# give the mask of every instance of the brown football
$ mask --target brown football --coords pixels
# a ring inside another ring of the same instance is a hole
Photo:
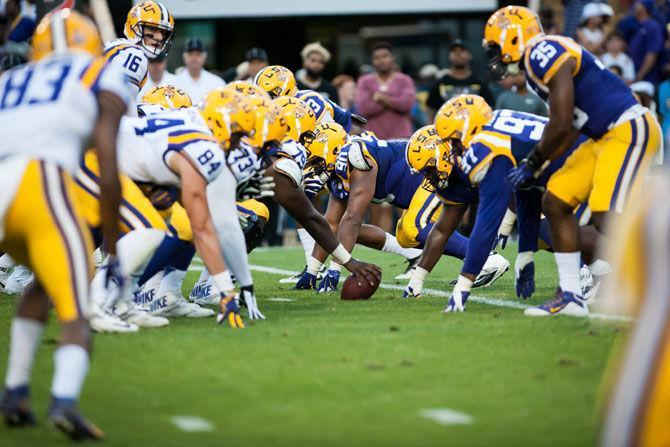
[[[341,300],[367,300],[374,294],[380,285],[379,281],[375,281],[375,283],[372,287],[367,280],[361,278],[361,286],[358,285],[358,278],[353,275],[347,277],[342,286],[341,293]]]

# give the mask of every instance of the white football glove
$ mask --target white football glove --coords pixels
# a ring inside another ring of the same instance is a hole
[[[247,308],[249,319],[256,320],[264,320],[265,316],[262,314],[258,308],[257,301],[255,295],[253,291],[253,286],[245,286],[240,288],[240,296],[243,306]]]
[[[425,278],[429,272],[422,268],[417,266],[412,272],[412,275],[403,293],[403,298],[420,298]]]
[[[265,171],[262,171],[257,173],[249,180],[238,188],[238,199],[242,200],[255,199],[259,199],[267,197],[274,197],[275,182],[273,177],[263,175]]]

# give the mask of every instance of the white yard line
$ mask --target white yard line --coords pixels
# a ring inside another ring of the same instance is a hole
[[[523,310],[531,306],[518,302],[506,300],[482,297],[482,296],[471,295],[468,301],[499,307],[510,308]],[[250,265],[251,270],[272,274],[290,276],[300,273],[300,272],[259,265]],[[612,321],[632,321],[631,317],[616,315],[597,313],[590,313],[586,316],[592,319],[600,319]],[[426,295],[449,298],[451,293],[440,290],[428,288],[423,288],[422,293]],[[403,291],[405,287],[401,285],[388,283],[381,283],[380,288],[390,290]]]
[[[272,297],[268,299],[269,301],[280,302],[290,302],[294,301],[294,299],[282,297]]]
[[[437,408],[435,409],[424,409],[419,412],[420,416],[434,421],[441,425],[470,425],[474,420],[473,416],[448,408]]]
[[[185,432],[210,432],[214,430],[213,424],[206,420],[202,418],[195,416],[179,415],[181,416],[173,416],[170,418],[172,423],[180,429]]]

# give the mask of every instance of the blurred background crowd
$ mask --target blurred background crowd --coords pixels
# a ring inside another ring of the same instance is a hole
[[[431,122],[437,109],[449,98],[464,92],[482,95],[492,106],[547,116],[546,104],[526,88],[524,72],[496,83],[486,77],[481,46],[485,18],[497,7],[510,3],[529,5],[528,2],[473,1],[471,6],[459,4],[439,11],[416,13],[416,8],[406,14],[374,14],[374,0],[355,2],[365,13],[333,13],[277,11],[262,12],[226,10],[218,14],[213,9],[229,3],[204,0],[197,2],[163,0],[177,18],[175,43],[167,59],[151,62],[145,91],[158,84],[173,84],[186,90],[195,101],[211,89],[239,79],[252,79],[261,68],[271,64],[285,65],[295,72],[299,88],[314,90],[370,120],[366,128],[382,139],[407,138],[418,128]],[[621,0],[606,2],[583,0],[547,0],[530,2],[537,9],[546,32],[571,37],[599,58],[603,65],[625,81],[638,96],[641,102],[657,114],[665,135],[667,153],[670,143],[670,0]],[[0,71],[25,62],[28,44],[43,3],[57,0],[0,0]],[[267,245],[291,243],[293,223],[287,220],[281,210],[275,210],[266,235]],[[390,207],[373,205],[368,219],[388,231],[392,231],[396,216]],[[119,34],[131,1],[109,0],[109,4]],[[209,8],[207,18],[199,18],[196,3]],[[300,0],[286,5],[314,4]],[[258,0],[262,8],[267,2]]]

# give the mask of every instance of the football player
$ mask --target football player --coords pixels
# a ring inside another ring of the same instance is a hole
[[[257,310],[244,245],[244,239],[236,217],[234,180],[225,163],[224,153],[236,139],[253,131],[254,113],[244,97],[234,92],[219,89],[211,92],[197,108],[169,111],[143,118],[124,117],[119,134],[119,160],[122,172],[134,182],[159,186],[180,188],[182,203],[188,215],[193,242],[222,292],[220,321],[228,321],[232,327],[243,327],[234,295],[234,288],[226,271],[223,256],[240,281],[242,297],[245,303],[262,317]],[[144,197],[136,197],[134,203],[145,201],[141,208],[126,205],[130,212],[124,226],[132,225],[143,232],[130,231],[119,243],[127,239],[127,268],[136,284],[143,278],[149,278],[165,267],[166,262],[153,262],[152,257],[160,256],[166,259],[183,250],[183,241],[168,236],[165,221]],[[112,296],[105,307],[117,304],[117,312],[124,312]],[[88,169],[88,174],[93,181],[96,175],[93,169]],[[95,279],[104,273],[104,263]],[[99,290],[95,280],[93,290]]]
[[[116,39],[105,43],[105,58],[125,73],[133,87],[134,96],[137,96],[146,81],[149,59],[162,58],[166,56],[172,44],[174,33],[174,19],[171,13],[162,3],[152,0],[147,0],[134,5],[128,13],[124,28],[125,38]],[[134,115],[136,110],[132,108],[129,112]]]
[[[378,266],[358,261],[338,242],[325,218],[316,210],[302,188],[302,178],[307,160],[307,153],[302,143],[312,138],[315,125],[315,116],[312,109],[302,101],[296,98],[279,98],[271,102],[261,97],[253,97],[259,116],[257,120],[257,130],[251,144],[260,148],[263,159],[264,175],[272,179],[275,200],[293,217],[301,224],[318,243],[325,244],[324,249],[334,257],[337,261],[353,274],[358,276],[359,281],[368,280],[372,284],[372,278],[380,279],[381,275]],[[266,123],[259,122],[258,119],[266,119]]]
[[[104,166],[100,174],[100,209],[109,260],[104,281],[123,283],[125,279],[119,267],[115,242],[118,234],[120,188],[116,160],[116,138],[119,122],[131,99],[131,92],[122,74],[102,60],[102,43],[93,22],[76,12],[65,9],[46,15],[36,29],[32,44],[32,63],[4,73],[0,80],[0,116],[3,138],[0,143],[2,182],[2,249],[35,272],[36,280],[21,298],[12,323],[5,391],[0,404],[0,411],[9,426],[24,426],[37,424],[29,402],[30,373],[52,302],[62,327],[62,335],[54,356],[55,364],[48,421],[74,439],[101,439],[103,432],[82,416],[76,406],[89,367],[91,342],[88,320],[90,301],[88,289],[91,271],[90,254],[93,249],[90,234],[80,216],[79,203],[74,199],[72,174],[77,168],[83,146],[91,139]]]
[[[488,67],[492,75],[499,79],[518,71],[519,65],[524,64],[528,85],[550,105],[549,119],[541,140],[522,162],[510,171],[509,182],[515,190],[526,186],[539,176],[546,165],[573,145],[580,132],[589,138],[571,154],[563,166],[549,181],[543,199],[543,211],[549,219],[560,283],[555,299],[526,312],[530,315],[554,315],[560,313],[587,313],[588,309],[579,290],[580,269],[579,232],[573,209],[580,204],[588,201],[594,224],[600,231],[606,212],[623,212],[631,191],[638,187],[661,143],[661,134],[658,123],[650,111],[637,102],[628,86],[599,62],[592,54],[569,38],[544,34],[537,15],[525,7],[509,6],[496,11],[489,19],[485,27],[484,44],[488,58]]]
[[[438,217],[439,201],[422,185],[423,177],[412,174],[405,160],[405,152],[409,141],[399,140],[384,141],[368,135],[352,138],[336,155],[326,154],[324,173],[330,193],[326,217],[333,228],[337,229],[338,240],[350,250],[358,242],[374,248],[388,250],[389,236],[378,227],[362,224],[370,203],[385,201],[407,211],[399,223],[395,252],[400,253],[404,250],[414,250],[418,247],[422,247],[434,219]],[[306,272],[297,283],[296,288],[314,288],[316,281],[316,273],[327,256],[316,246]],[[444,241],[442,248],[446,254],[463,259],[467,251],[468,239],[455,231],[451,238]],[[336,289],[340,277],[337,262],[332,264],[318,287],[319,291],[331,291]],[[403,247],[397,242],[401,242],[411,248]],[[504,272],[508,266],[499,266]],[[413,228],[417,221],[420,228]],[[420,144],[419,137],[413,141]]]
[[[621,362],[612,362],[619,367],[618,381],[609,398],[600,445],[609,447],[670,445],[670,336],[670,282],[667,275],[670,270],[670,207],[657,205],[665,202],[670,188],[670,177],[666,170],[662,175],[652,174],[649,182],[645,184],[644,193],[636,195],[627,208],[625,214],[615,215],[608,225],[611,235],[606,244],[606,255],[614,264],[615,274],[610,275],[602,293],[604,310],[620,314],[635,315],[636,321],[622,355]]]

